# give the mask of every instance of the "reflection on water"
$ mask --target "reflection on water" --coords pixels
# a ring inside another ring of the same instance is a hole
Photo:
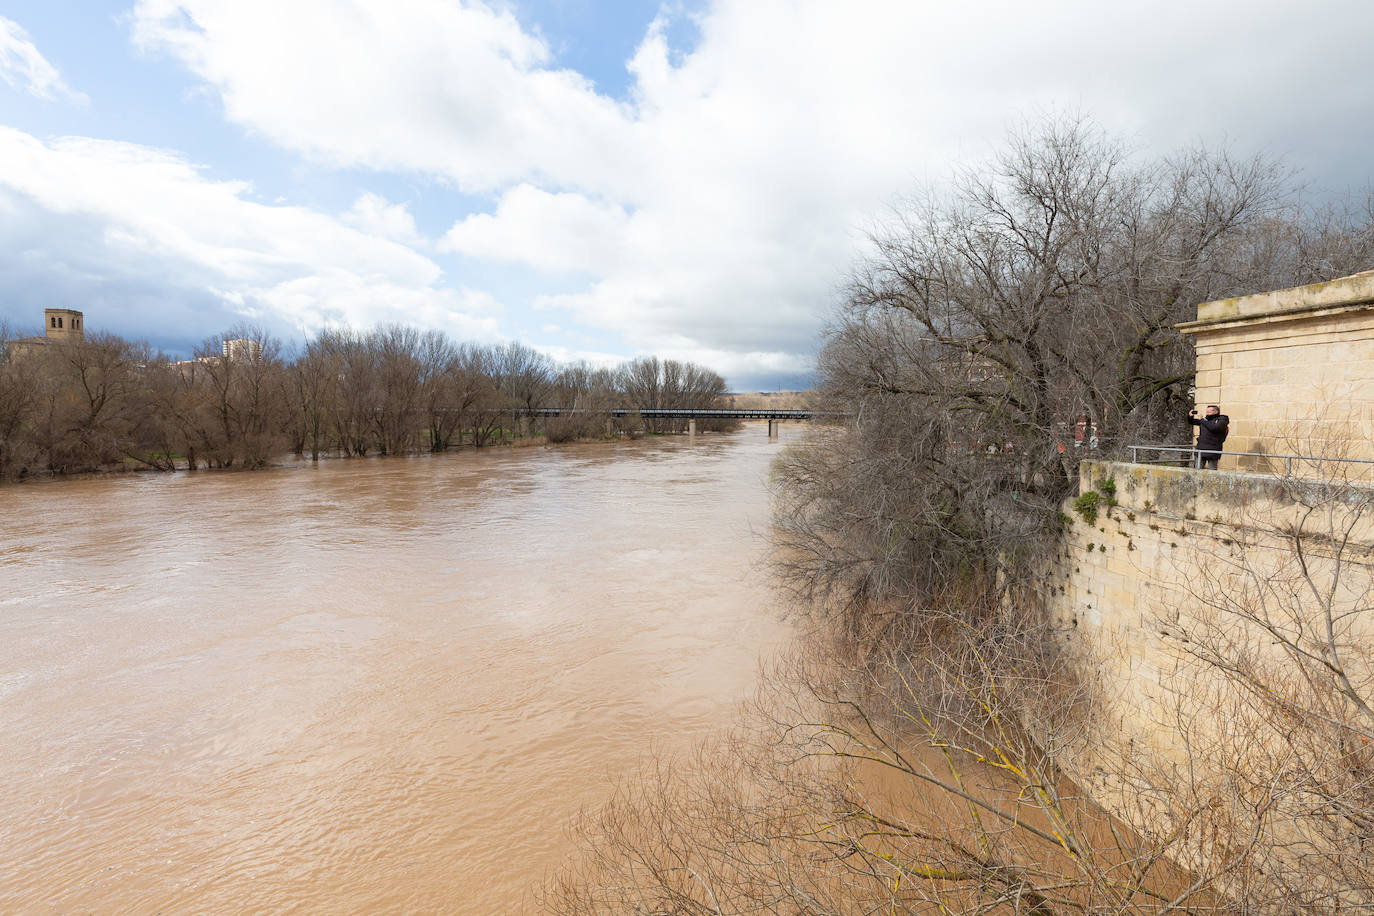
[[[256,474],[205,474],[57,482],[0,489],[0,885],[0,913],[510,912],[567,849],[563,825],[578,808],[598,802],[650,745],[681,747],[721,723],[754,683],[757,663],[784,635],[758,562],[767,515],[766,471],[779,445],[753,424],[730,436],[376,461],[335,461]]]

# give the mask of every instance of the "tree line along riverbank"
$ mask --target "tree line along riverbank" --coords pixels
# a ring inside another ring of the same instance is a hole
[[[144,343],[101,332],[34,345],[0,325],[0,480],[118,470],[255,469],[288,452],[309,458],[401,455],[498,444],[535,433],[550,443],[597,437],[682,432],[687,420],[609,415],[617,407],[711,408],[727,391],[722,376],[699,365],[648,356],[612,368],[560,363],[523,344],[486,345],[456,341],[441,332],[389,324],[367,331],[325,330],[291,351],[259,328],[241,326],[205,341],[188,360],[173,359]],[[536,407],[577,408],[574,414],[540,419],[534,428],[520,413]],[[732,421],[702,421],[701,430],[727,428]]]

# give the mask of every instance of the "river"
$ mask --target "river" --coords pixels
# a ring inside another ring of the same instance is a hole
[[[597,804],[655,748],[682,750],[723,723],[756,683],[758,664],[787,638],[760,561],[768,516],[767,469],[780,444],[754,423],[734,434],[552,448],[497,449],[415,459],[337,460],[251,473],[148,475],[38,483],[0,489],[0,913],[513,913],[526,909],[530,891],[570,852],[566,823],[579,809]]]

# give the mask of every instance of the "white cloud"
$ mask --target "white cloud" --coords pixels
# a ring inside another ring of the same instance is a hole
[[[68,87],[57,70],[38,50],[24,29],[12,20],[0,16],[0,77],[14,89],[27,92],[39,98],[52,101],[62,100],[85,105],[89,101],[85,95]]]
[[[861,230],[894,195],[925,179],[946,177],[949,163],[983,155],[1008,127],[1046,107],[1080,108],[1157,150],[1225,134],[1244,149],[1309,150],[1313,161],[1367,169],[1355,153],[1373,139],[1362,47],[1374,24],[1374,4],[1321,0],[1300,6],[1269,0],[1164,0],[1148,5],[1065,0],[923,3],[906,0],[714,0],[696,17],[701,40],[686,55],[668,45],[666,20],[655,22],[627,65],[634,80],[626,101],[607,98],[577,73],[559,68],[549,47],[503,8],[474,0],[139,0],[132,17],[139,46],[174,55],[218,94],[228,118],[292,150],[328,163],[434,176],[496,197],[493,211],[460,219],[441,242],[441,249],[554,274],[538,304],[623,337],[630,348],[776,371],[802,367],[847,266],[863,247]],[[586,287],[568,294],[568,272],[587,273]]]
[[[352,208],[341,216],[342,222],[355,227],[367,234],[409,245],[423,245],[424,241],[417,229],[412,215],[404,204],[392,204],[380,195],[365,191],[355,202]]]
[[[614,270],[628,257],[630,218],[619,206],[597,204],[576,193],[550,193],[522,183],[504,195],[494,213],[472,215],[455,225],[441,241],[441,249],[498,261],[524,263],[545,271],[582,271],[603,275]]]
[[[613,368],[627,361],[623,356],[592,349],[575,348],[559,345],[536,345],[536,349],[562,364],[585,363],[597,368]]]
[[[408,246],[355,229],[327,215],[298,207],[264,205],[245,198],[251,189],[246,183],[207,180],[197,167],[173,153],[125,143],[73,138],[44,142],[16,130],[0,127],[0,192],[13,216],[0,212],[0,226],[10,247],[29,259],[33,271],[62,275],[64,262],[78,261],[84,266],[65,282],[85,282],[77,301],[100,301],[111,284],[131,282],[123,268],[136,264],[140,284],[161,284],[162,297],[211,295],[220,314],[247,316],[281,328],[315,329],[334,322],[365,326],[390,319],[445,329],[463,336],[497,340],[500,305],[484,293],[445,288],[440,267]],[[208,325],[196,331],[203,336],[221,328]]]
[[[541,40],[524,32],[513,16],[480,3],[455,3],[448,0],[298,1],[286,4],[271,0],[139,0],[133,11],[134,39],[138,46],[170,52],[219,91],[228,118],[261,131],[288,148],[336,164],[447,175],[469,188],[488,189],[531,176],[559,183],[576,179],[563,162],[579,170],[589,161],[604,160],[603,169],[614,168],[615,136],[625,124],[618,105],[593,93],[589,81],[573,71],[545,69],[551,53]]]

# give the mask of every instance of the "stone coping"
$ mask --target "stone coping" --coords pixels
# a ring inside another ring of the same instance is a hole
[[[1080,463],[1080,492],[1096,489],[1109,477],[1115,481],[1117,503],[1121,508],[1184,518],[1210,519],[1202,507],[1224,506],[1236,511],[1262,507],[1268,510],[1279,510],[1301,506],[1303,497],[1350,499],[1359,503],[1368,496],[1372,485],[1365,483],[1341,483],[1317,479],[1235,471],[1214,471],[1103,460],[1085,460]]]
[[[1197,320],[1173,326],[1186,335],[1261,320],[1290,319],[1374,308],[1374,270],[1362,273],[1326,282],[1207,302],[1198,305]]]

